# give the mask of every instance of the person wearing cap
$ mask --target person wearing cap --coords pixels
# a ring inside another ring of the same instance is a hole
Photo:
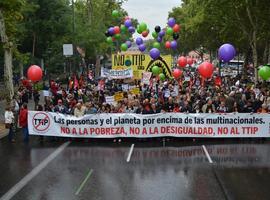
[[[55,106],[54,111],[55,112],[63,114],[67,114],[68,112],[68,110],[66,106],[62,104],[64,103],[63,102],[60,98],[58,101],[58,104]]]

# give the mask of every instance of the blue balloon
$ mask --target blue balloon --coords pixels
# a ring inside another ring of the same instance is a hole
[[[152,48],[149,53],[151,58],[154,60],[158,59],[160,56],[160,51],[156,48]]]
[[[129,19],[127,19],[124,23],[124,24],[128,29],[131,25],[132,27],[132,21]]]
[[[135,29],[133,26],[130,26],[128,29],[129,33],[133,34],[133,32],[134,34],[136,30]]]
[[[177,42],[175,40],[171,42],[171,48],[175,50],[176,48],[177,50]]]
[[[108,30],[109,33],[112,37],[114,34],[114,27],[110,27]]]
[[[139,44],[139,49],[142,53],[143,52],[147,49],[146,48],[145,44],[141,44],[140,46]]]
[[[143,44],[143,39],[139,37],[137,38],[136,39],[136,44],[139,45]]]
[[[219,48],[218,53],[219,59],[225,61],[223,62],[228,62],[234,58],[236,54],[236,51],[233,45],[226,43],[228,44],[224,44]]]
[[[126,40],[126,43],[129,49],[132,45],[132,42],[128,40],[127,42]]]
[[[160,37],[158,36],[156,40],[157,40],[157,42],[161,43],[162,41],[162,37]]]
[[[165,31],[163,30],[159,32],[158,35],[158,36],[162,38],[163,37],[165,36]]]
[[[167,22],[168,26],[173,27],[176,23],[175,19],[173,18],[169,18],[168,23]]]

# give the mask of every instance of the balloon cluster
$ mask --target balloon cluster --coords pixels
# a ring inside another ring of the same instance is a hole
[[[173,49],[173,50],[177,49],[177,41],[179,38],[180,25],[176,24],[176,20],[173,18],[169,18],[168,22],[167,23],[168,26],[162,30],[160,26],[156,26],[154,32],[152,32],[152,36],[155,40],[155,41],[151,50],[150,51],[150,55],[153,60],[156,60],[160,55],[160,50],[159,50],[163,41],[165,37],[169,38],[173,37],[171,41],[165,41],[164,45],[166,49]],[[137,32],[142,35],[142,37],[147,37],[149,34],[149,30],[146,23],[143,22],[139,24],[137,28]],[[136,40],[136,44],[137,44],[140,51],[143,52],[145,51],[146,47],[141,37],[138,37]]]
[[[125,17],[123,21],[124,23],[119,26],[113,26],[109,27],[105,34],[107,38],[106,40],[108,44],[112,45],[115,41],[121,42],[123,43],[120,45],[121,51],[126,51],[132,46],[132,42],[129,39],[135,32],[136,31],[132,24],[132,19],[128,17]],[[115,10],[112,11],[112,16],[114,19],[118,19],[120,16],[119,11]],[[124,39],[124,42],[122,42],[123,41]],[[122,38],[122,41],[121,40]]]
[[[167,23],[168,26],[165,28],[161,30],[161,27],[156,25],[155,30],[152,34],[153,38],[157,40],[156,41],[153,45],[154,48],[160,47],[160,42],[161,44],[165,36],[168,36],[168,38],[172,37],[173,38],[172,41],[166,41],[165,44],[165,48],[167,49],[171,49],[175,50],[177,47],[177,40],[179,39],[180,25],[178,24],[176,24],[176,20],[173,18],[169,18],[168,22]]]
[[[188,57],[180,56],[177,61],[178,66],[182,68],[185,68],[187,65],[191,66],[194,62],[192,58]],[[183,71],[178,68],[177,68],[173,70],[173,77],[176,79],[180,78],[182,76],[183,72]]]
[[[143,39],[141,38],[144,37],[145,39],[149,34],[149,30],[146,23],[143,22],[138,25],[136,30],[138,34],[139,34],[143,37],[141,37],[136,38],[136,41],[135,41],[138,46],[138,49],[142,52],[144,52],[146,49],[146,44],[145,46]]]

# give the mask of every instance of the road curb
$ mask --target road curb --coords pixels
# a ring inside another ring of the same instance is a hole
[[[8,135],[8,131],[7,133],[0,133],[0,139],[1,139],[7,136]]]

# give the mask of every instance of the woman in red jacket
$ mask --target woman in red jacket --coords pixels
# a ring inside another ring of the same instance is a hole
[[[28,113],[27,104],[23,104],[20,110],[19,119],[19,123],[22,128],[24,137],[24,142],[28,142],[29,140],[28,125],[28,121],[27,116],[28,118]]]

